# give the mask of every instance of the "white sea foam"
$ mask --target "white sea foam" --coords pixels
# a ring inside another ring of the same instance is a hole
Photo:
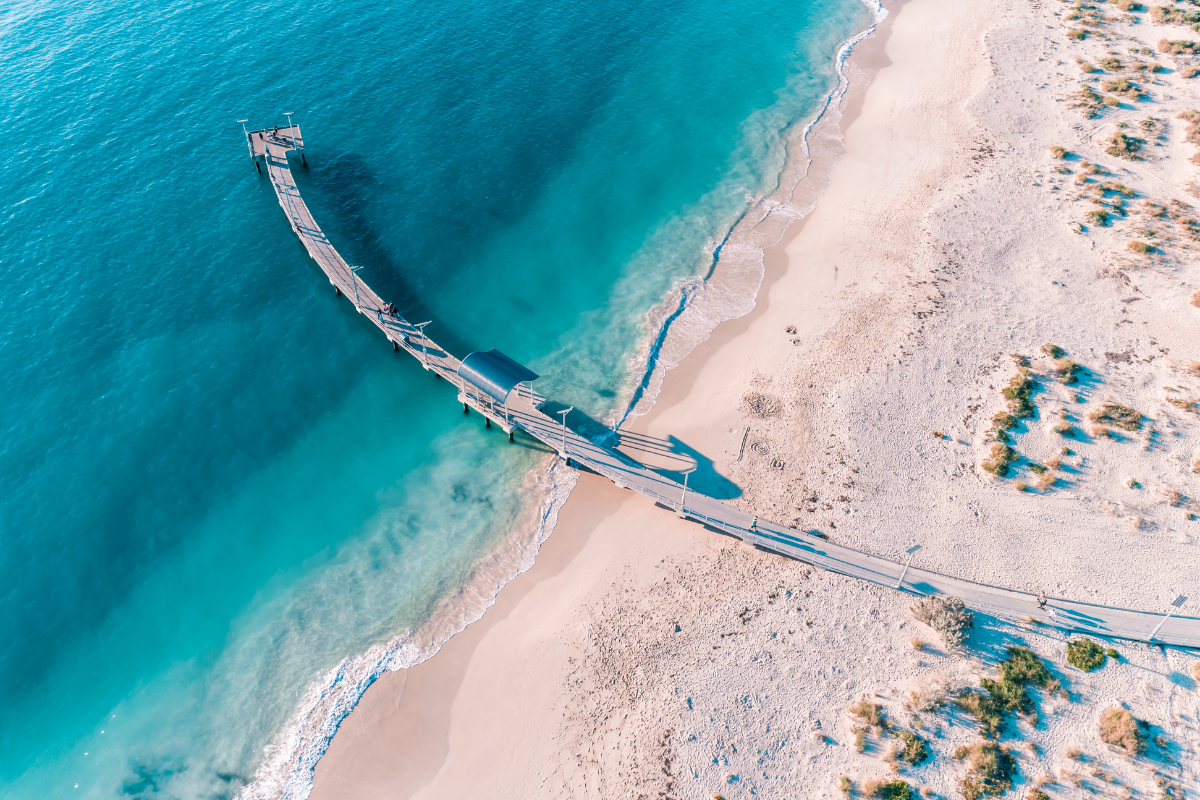
[[[637,387],[628,387],[623,394],[628,399],[623,412],[615,412],[605,421],[614,428],[648,412],[654,405],[666,374],[712,334],[718,324],[744,316],[752,311],[765,273],[764,250],[781,239],[789,223],[810,213],[827,186],[833,163],[845,152],[839,126],[850,81],[846,66],[854,47],[872,33],[888,14],[878,0],[861,0],[874,17],[871,26],[846,40],[837,52],[835,61],[838,84],[824,97],[818,111],[796,138],[782,137],[786,154],[775,190],[760,197],[749,198],[748,207],[721,240],[709,243],[714,263],[708,274],[693,276],[678,282],[666,296],[646,313],[645,328],[650,331],[630,360],[628,374],[638,376]]]
[[[450,638],[481,617],[505,584],[533,565],[536,554],[554,528],[559,511],[576,482],[579,473],[562,465],[556,457],[548,458],[527,476],[522,490],[528,495],[524,506],[529,509],[500,547],[478,564],[466,586],[442,602],[434,617],[417,631],[404,632],[353,657],[346,658],[309,687],[292,718],[267,748],[253,780],[239,793],[239,800],[304,800],[311,792],[314,770],[342,721],[353,709],[367,689],[385,672],[411,667],[433,656]]]
[[[830,167],[843,150],[838,126],[849,81],[846,64],[854,46],[872,33],[887,14],[878,1],[862,0],[875,16],[871,27],[845,41],[836,55],[837,86],[824,97],[819,111],[796,138],[785,137],[786,156],[775,191],[749,200],[748,208],[721,241],[712,241],[713,269],[707,274],[682,280],[646,314],[646,335],[633,358],[628,374],[638,376],[641,391],[626,390],[626,409],[607,420],[615,426],[651,410],[666,372],[675,367],[722,322],[742,317],[752,310],[764,275],[763,250],[780,239],[789,223],[810,213],[827,184]],[[525,479],[529,511],[497,551],[479,563],[468,584],[443,602],[434,617],[417,632],[406,631],[338,664],[310,686],[291,719],[268,747],[252,782],[239,793],[239,800],[305,800],[311,792],[315,768],[339,726],[369,688],[383,673],[413,666],[433,656],[454,635],[483,616],[505,584],[533,565],[535,556],[555,526],[558,513],[576,482],[578,473],[551,457]]]

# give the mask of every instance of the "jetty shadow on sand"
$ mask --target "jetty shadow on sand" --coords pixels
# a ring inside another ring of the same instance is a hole
[[[621,455],[660,474],[682,483],[685,471],[691,471],[688,477],[688,489],[718,499],[741,497],[742,489],[717,471],[712,460],[674,436],[663,439],[642,434],[612,429],[576,408],[567,413],[566,424],[568,429],[591,441],[614,449]],[[561,419],[558,414],[567,408],[567,404],[553,400],[547,400],[541,408],[548,416]]]

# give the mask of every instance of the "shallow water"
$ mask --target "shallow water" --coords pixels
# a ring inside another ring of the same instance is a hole
[[[230,797],[249,782],[314,683],[351,705],[363,688],[329,676],[332,668],[382,645],[381,669],[423,656],[438,643],[428,626],[468,620],[536,545],[536,511],[551,493],[542,453],[462,415],[448,387],[393,350],[327,283],[288,228],[266,180],[250,164],[236,119],[270,125],[294,109],[307,141],[310,168],[296,171],[303,195],[332,241],[381,295],[459,355],[495,346],[545,375],[537,388],[600,419],[629,401],[649,310],[676,284],[708,269],[714,247],[751,199],[770,189],[782,163],[781,136],[809,117],[835,82],[833,52],[869,19],[859,0],[582,4],[456,4],[157,2],[26,2],[0,9],[0,267],[5,278],[0,296],[0,486],[0,784],[6,797]],[[488,578],[466,587],[496,548]],[[303,774],[277,791],[303,794]]]

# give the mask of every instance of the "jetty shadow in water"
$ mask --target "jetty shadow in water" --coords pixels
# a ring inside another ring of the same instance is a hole
[[[332,218],[334,247],[352,254],[353,258],[366,267],[360,275],[385,301],[393,303],[401,315],[412,322],[434,320],[429,333],[451,352],[468,352],[472,349],[458,335],[453,321],[442,325],[404,275],[404,268],[393,260],[370,221],[361,210],[369,205],[362,200],[372,194],[371,187],[377,182],[362,158],[352,154],[339,154],[324,162],[310,159],[308,166],[293,170],[298,187],[313,186],[323,205],[330,204],[331,210],[321,212]]]

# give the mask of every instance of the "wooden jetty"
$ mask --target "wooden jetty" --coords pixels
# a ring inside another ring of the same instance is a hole
[[[1043,607],[1033,593],[974,583],[832,543],[814,532],[805,532],[764,519],[697,492],[649,468],[618,450],[588,440],[542,409],[547,399],[534,391],[532,384],[518,384],[499,400],[460,374],[462,362],[423,334],[423,324],[414,325],[395,312],[347,264],[320,229],[300,195],[293,178],[288,156],[304,155],[303,139],[298,124],[246,132],[247,144],[257,167],[262,163],[293,230],[336,290],[385,334],[395,349],[407,352],[423,365],[458,388],[458,400],[510,435],[518,428],[558,452],[560,457],[611,479],[617,486],[639,492],[667,510],[760,548],[828,570],[915,595],[944,594],[962,599],[970,608],[1020,624],[1031,621],[1074,632],[1200,649],[1200,619],[1174,615],[1171,607],[1156,611],[1136,611],[1052,598]]]

